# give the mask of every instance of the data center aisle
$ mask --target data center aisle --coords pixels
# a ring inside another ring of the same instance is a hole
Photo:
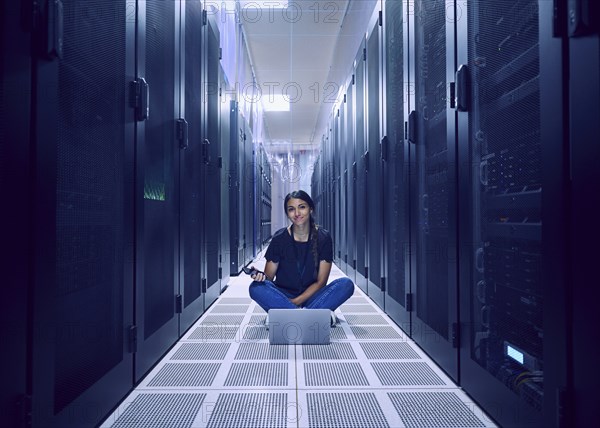
[[[260,428],[281,428],[304,427],[316,428],[441,427],[491,427],[496,426],[474,402],[459,388],[358,288],[350,299],[336,311],[340,323],[332,330],[332,343],[328,345],[268,345],[268,332],[264,324],[266,313],[248,297],[249,276],[243,274],[231,279],[229,287],[104,423],[101,428],[181,428],[185,427]],[[342,276],[343,272],[333,265],[330,281]],[[266,261],[260,258],[254,265],[261,268]]]

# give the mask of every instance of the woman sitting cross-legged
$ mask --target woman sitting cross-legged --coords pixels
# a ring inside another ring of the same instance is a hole
[[[300,190],[292,192],[286,196],[284,203],[285,212],[292,223],[289,227],[278,230],[273,236],[265,255],[267,261],[264,272],[259,272],[252,275],[253,281],[249,289],[250,297],[255,301],[267,312],[271,309],[282,308],[331,309],[332,325],[336,322],[334,311],[353,294],[355,284],[347,277],[337,279],[327,284],[333,261],[333,245],[331,236],[328,231],[316,225],[312,216],[314,209],[314,202],[306,192]]]

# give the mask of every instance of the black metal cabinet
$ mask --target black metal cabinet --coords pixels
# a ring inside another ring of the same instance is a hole
[[[346,85],[346,98],[345,119],[346,139],[344,152],[346,168],[345,173],[346,192],[345,197],[346,202],[345,225],[344,229],[346,237],[346,275],[354,281],[356,277],[356,268],[354,262],[356,258],[356,230],[355,226],[356,208],[356,200],[355,159],[355,144],[354,105],[354,84],[351,78]]]
[[[459,208],[461,236],[460,255],[461,301],[461,385],[503,426],[553,426],[559,423],[557,398],[562,395],[560,384],[565,385],[565,302],[560,291],[565,289],[562,252],[566,244],[561,216],[565,206],[563,157],[565,105],[562,95],[564,77],[561,41],[553,38],[553,3],[543,0],[458,2],[457,8],[466,19],[458,22],[458,51],[459,71],[456,76],[456,103],[459,110],[460,184],[462,191]],[[544,277],[544,265],[555,271],[556,277]]]
[[[457,228],[456,223],[456,196],[457,192],[456,173],[456,147],[454,110],[450,108],[449,93],[455,70],[454,49],[454,24],[453,9],[442,2],[417,1],[413,17],[415,62],[414,67],[414,123],[416,132],[413,138],[415,159],[411,176],[415,179],[411,183],[416,193],[412,203],[412,227],[416,248],[416,270],[414,274],[414,312],[412,320],[412,338],[428,352],[452,378],[458,380],[458,359],[453,330],[457,328],[458,315],[457,310],[456,256],[455,252]]]
[[[336,160],[338,171],[337,178],[338,182],[339,218],[339,224],[337,242],[338,256],[339,254],[338,266],[343,272],[347,272],[347,234],[346,230],[347,224],[346,220],[347,212],[347,208],[346,204],[347,198],[347,179],[346,158],[343,154],[345,153],[347,140],[346,123],[346,101],[343,97],[340,103],[336,125],[339,136],[337,140]]]
[[[179,210],[179,145],[175,138],[175,124],[179,116],[179,80],[175,78],[179,71],[176,44],[180,23],[179,2],[152,2],[138,3],[137,68],[138,79],[144,78],[150,87],[149,107],[150,113],[146,120],[137,123],[136,186],[136,298],[137,330],[136,379],[140,379],[156,361],[171,345],[179,335],[179,318],[176,313],[176,296],[179,291],[179,235],[177,218]]]
[[[355,261],[356,277],[355,284],[365,292],[367,292],[367,248],[366,243],[368,242],[367,229],[367,198],[366,165],[367,159],[365,155],[366,149],[366,130],[365,126],[366,92],[365,75],[366,63],[365,58],[366,46],[366,42],[364,39],[359,48],[354,64],[354,92],[353,96],[354,100],[355,149],[356,175],[356,197],[355,201],[356,211],[356,230],[355,234],[356,238],[356,257]]]
[[[381,153],[381,125],[380,121],[381,111],[381,65],[380,61],[381,55],[381,36],[382,28],[379,24],[379,14],[380,8],[376,8],[372,18],[366,41],[366,49],[365,53],[366,59],[366,103],[365,116],[367,157],[366,162],[367,203],[368,208],[366,217],[368,242],[367,247],[367,292],[378,306],[384,308],[384,293],[382,289],[382,264],[383,220],[382,164]]]
[[[572,349],[568,357],[572,365],[572,400],[570,404],[575,416],[570,422],[572,426],[584,426],[596,417],[598,411],[597,388],[599,380],[597,365],[597,345],[600,341],[598,328],[600,317],[594,292],[598,281],[598,243],[600,239],[600,231],[597,225],[597,214],[600,208],[600,173],[598,167],[600,160],[600,72],[600,8],[597,2],[589,1],[568,2],[569,24],[568,28],[569,86],[568,94],[570,147],[560,146],[564,154],[570,154],[567,164],[570,181],[570,233],[562,238],[568,238],[570,254],[559,253],[570,261],[570,279],[562,285],[568,286],[573,295],[567,295],[572,304],[568,333],[572,340]],[[551,273],[564,275],[564,270],[557,272],[555,266]],[[555,258],[556,264],[565,259]],[[556,165],[565,166],[565,162]]]
[[[133,322],[133,133],[134,112],[129,106],[129,83],[134,77],[133,27],[127,19],[128,3],[124,1],[81,2],[66,0],[59,3],[42,3],[36,15],[63,18],[61,41],[49,38],[37,28],[33,56],[34,76],[32,88],[31,171],[35,171],[33,188],[27,189],[35,210],[30,213],[32,250],[30,270],[30,304],[20,308],[31,321],[30,340],[30,423],[37,427],[93,427],[132,386],[133,360],[126,334]],[[59,22],[50,20],[51,27]]]
[[[382,97],[383,137],[381,141],[383,186],[383,234],[384,250],[382,254],[384,265],[383,276],[385,280],[385,311],[410,334],[410,313],[406,305],[407,295],[410,296],[409,223],[409,188],[408,143],[404,137],[404,126],[408,113],[408,99],[405,89],[408,85],[407,62],[407,27],[402,25],[407,16],[402,2],[388,0],[384,3],[383,14],[383,51],[382,66],[383,76]]]
[[[214,11],[208,11],[208,16],[203,27],[203,50],[205,54],[203,57],[204,83],[202,90],[205,98],[202,136],[204,148],[203,166],[205,170],[203,185],[203,201],[204,221],[203,228],[205,259],[205,270],[203,278],[206,282],[205,307],[207,307],[215,301],[219,295],[221,290],[219,278],[220,230],[221,215],[220,172],[219,159],[221,155],[220,150],[220,114],[219,97],[220,39]]]
[[[177,310],[181,311],[179,335],[183,333],[197,318],[206,306],[204,300],[203,279],[205,275],[206,263],[203,224],[205,220],[205,212],[203,204],[203,187],[206,173],[205,158],[205,147],[202,128],[205,114],[202,91],[205,87],[202,67],[205,49],[202,34],[203,11],[200,2],[185,2],[181,10],[184,21],[181,26],[182,44],[180,50],[183,54],[179,57],[182,79],[179,86],[182,98],[180,104],[179,121],[177,129],[179,151],[180,179],[179,237],[180,241],[179,268],[179,284]]]
[[[220,170],[221,212],[222,216],[220,224],[220,257],[221,289],[225,288],[229,282],[230,276],[231,254],[230,245],[231,247],[231,196],[232,184],[230,152],[230,136],[231,130],[230,103],[227,98],[229,86],[223,70],[221,67],[219,87],[220,103],[220,132],[221,158],[222,166]]]
[[[0,336],[2,340],[2,352],[0,358],[2,385],[0,392],[0,410],[3,425],[21,427],[27,416],[29,401],[27,383],[28,332],[32,327],[26,307],[31,294],[30,256],[32,249],[32,227],[30,215],[32,208],[31,192],[33,188],[31,180],[33,167],[30,160],[34,148],[31,144],[31,98],[24,94],[31,94],[32,84],[32,61],[30,50],[32,35],[32,27],[23,24],[22,18],[29,15],[26,1],[3,2],[0,6],[1,29],[0,34],[0,184],[5,202],[0,213],[0,220],[4,230],[2,240],[3,256],[0,260],[2,279],[0,283]]]

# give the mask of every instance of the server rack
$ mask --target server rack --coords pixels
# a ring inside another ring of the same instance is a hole
[[[368,240],[367,249],[367,290],[369,295],[378,306],[384,308],[384,293],[382,281],[382,247],[383,238],[382,221],[383,217],[382,208],[382,176],[380,114],[381,109],[380,98],[381,89],[380,82],[381,66],[380,62],[381,36],[381,22],[379,16],[380,8],[375,8],[371,21],[366,41],[366,106],[365,112],[366,134],[366,177],[368,210],[367,211],[367,236]]]
[[[367,292],[367,252],[366,243],[368,242],[367,229],[367,208],[366,165],[367,159],[365,155],[366,149],[365,108],[366,101],[365,94],[365,83],[366,41],[363,39],[354,62],[354,71],[355,91],[354,95],[355,103],[355,158],[357,163],[356,170],[356,260],[356,277],[355,284],[364,291]]]
[[[32,93],[26,93],[19,87],[19,97],[10,108],[20,113],[22,99],[30,95],[32,108],[30,172],[34,172],[30,196],[35,211],[27,214],[33,253],[27,261],[31,276],[23,275],[21,284],[29,282],[30,304],[15,307],[29,318],[29,364],[30,388],[24,397],[21,423],[47,427],[90,427],[114,406],[115,395],[124,394],[130,386],[133,373],[133,358],[128,348],[125,333],[133,320],[133,188],[132,163],[133,115],[128,106],[128,81],[134,77],[134,56],[132,28],[126,20],[126,1],[95,3],[100,14],[89,13],[91,5],[74,1],[36,4],[35,16],[61,17],[64,24],[61,44],[40,29],[53,28],[56,22],[49,18],[48,27],[36,26],[32,56],[33,76]],[[24,22],[31,22],[34,10],[28,9],[25,15],[6,15],[6,20],[21,16]],[[7,3],[3,7],[6,12],[17,12]],[[9,303],[16,305],[24,302],[18,298]],[[12,37],[4,42],[21,44]],[[21,137],[14,141],[28,145]],[[18,56],[17,61],[24,65],[24,58]],[[14,76],[29,77],[19,71]],[[11,370],[18,370],[21,365],[17,364]],[[7,90],[6,97],[15,95]],[[26,2],[14,2],[24,7]]]
[[[30,124],[31,98],[23,95],[32,93],[32,59],[30,53],[32,30],[30,25],[23,24],[28,13],[26,2],[3,2],[0,6],[1,28],[0,33],[0,48],[3,53],[0,57],[0,187],[7,203],[0,215],[0,220],[5,227],[3,239],[4,255],[0,264],[3,274],[0,291],[4,297],[0,302],[0,335],[3,349],[0,357],[2,384],[0,395],[0,411],[4,423],[8,426],[20,426],[29,410],[27,383],[28,332],[31,328],[28,312],[24,310],[31,295],[31,285],[29,259],[31,253],[32,229],[31,218],[32,165],[29,160],[32,154]]]
[[[204,115],[202,90],[204,79],[201,66],[201,57],[205,52],[202,40],[202,19],[203,11],[200,2],[187,2],[181,10],[184,21],[181,28],[183,45],[180,50],[186,54],[180,57],[182,77],[180,88],[182,96],[178,122],[180,176],[180,200],[179,217],[180,227],[179,288],[175,307],[180,314],[180,331],[185,331],[205,308],[204,299],[203,278],[205,274],[205,240],[203,231],[204,213],[202,199],[205,176],[203,153],[202,125]]]
[[[339,213],[339,227],[338,248],[339,266],[343,272],[347,272],[347,208],[346,204],[347,198],[347,176],[346,157],[342,155],[348,149],[346,131],[346,96],[344,93],[338,112],[337,127],[339,135],[338,142],[338,147],[336,159],[338,163],[338,183]]]
[[[383,276],[385,280],[385,311],[410,334],[410,308],[405,304],[411,295],[410,281],[409,220],[409,192],[408,144],[404,135],[404,125],[408,115],[408,99],[405,89],[408,85],[407,58],[407,27],[402,25],[408,16],[402,2],[387,0],[383,8],[383,50],[382,69],[383,73],[382,100],[383,134],[382,145],[383,201],[384,249],[382,258],[384,262]]]
[[[414,173],[416,198],[413,205],[413,214],[411,228],[415,231],[416,247],[416,265],[414,295],[415,308],[412,320],[412,336],[454,379],[458,381],[458,366],[456,332],[458,328],[456,268],[456,166],[455,112],[447,101],[450,97],[450,82],[454,80],[455,56],[453,2],[431,2],[419,1],[415,3],[414,26],[414,48],[417,56],[415,62],[415,100],[414,111],[416,135],[414,139],[415,167]]]
[[[457,95],[468,91],[469,98],[458,97],[460,126],[459,130],[462,164],[468,162],[471,168],[461,174],[461,184],[469,191],[461,200],[461,210],[470,222],[462,242],[470,242],[462,250],[461,318],[467,327],[461,353],[462,383],[503,426],[539,426],[556,423],[555,389],[548,397],[546,383],[546,360],[548,356],[556,371],[550,375],[555,386],[565,370],[560,368],[562,350],[554,346],[546,330],[547,306],[550,289],[542,280],[543,258],[547,258],[542,245],[542,217],[548,218],[556,208],[546,205],[543,216],[542,199],[548,190],[550,199],[557,189],[542,189],[544,150],[552,157],[551,144],[561,144],[561,130],[554,136],[541,128],[544,122],[549,129],[562,122],[561,102],[554,104],[542,114],[542,99],[561,101],[561,85],[549,82],[562,77],[560,43],[552,42],[552,5],[547,2],[526,1],[471,2],[467,5],[468,21],[462,24],[460,50],[461,71],[468,74],[468,81],[458,72],[457,77]],[[561,300],[554,298],[553,323],[559,326],[564,318]],[[546,228],[548,242],[561,234]],[[542,49],[545,42],[547,47],[553,44],[556,49]],[[560,168],[547,174],[560,174]],[[549,83],[541,88],[543,78]]]
[[[241,124],[237,101],[230,101],[230,150],[229,175],[230,227],[230,275],[237,275],[240,271],[243,264],[243,242],[241,208],[242,210],[241,197],[241,181],[243,178],[241,174],[240,155],[240,148],[243,148],[244,133]]]
[[[228,83],[223,69],[221,67],[220,72],[219,97],[220,95],[220,135],[221,157],[222,166],[220,171],[221,211],[220,232],[220,243],[219,276],[221,280],[221,289],[225,288],[229,282],[230,277],[231,255],[231,219],[232,211],[230,206],[232,189],[231,174],[230,135],[231,131],[230,102],[225,98],[228,91]]]
[[[346,117],[345,121],[346,127],[346,142],[345,146],[346,164],[345,181],[346,179],[346,191],[345,198],[346,202],[345,225],[345,233],[347,237],[346,249],[346,275],[355,282],[356,276],[356,267],[354,261],[356,258],[355,216],[356,208],[355,186],[356,178],[355,148],[354,123],[354,84],[351,78],[345,85],[346,89]]]
[[[220,36],[216,21],[216,13],[206,13],[207,17],[204,22],[203,31],[203,47],[205,54],[203,64],[205,79],[205,84],[203,90],[205,96],[203,130],[203,163],[206,171],[203,191],[204,228],[203,226],[205,261],[205,272],[203,277],[205,297],[205,307],[207,307],[218,298],[221,288],[219,278],[220,233],[221,211],[221,199],[219,182],[222,163],[220,150],[219,93]]]
[[[248,122],[244,121],[245,130],[244,147],[242,158],[243,165],[244,189],[242,196],[243,200],[243,209],[242,213],[243,217],[244,239],[244,265],[252,261],[256,255],[255,248],[254,235],[255,219],[254,215],[255,199],[255,188],[256,176],[255,178],[254,141],[252,131]]]
[[[179,3],[148,2],[138,4],[138,24],[137,75],[144,78],[151,87],[149,107],[152,112],[146,120],[137,124],[136,185],[136,252],[136,322],[137,330],[136,379],[140,379],[154,363],[168,348],[178,336],[178,318],[175,311],[175,297],[179,291],[178,265],[179,235],[176,220],[179,208],[179,146],[175,140],[174,125],[179,116],[179,54],[178,49],[180,17]]]
[[[564,401],[560,404],[570,405],[575,416],[569,423],[573,426],[587,425],[597,413],[598,405],[596,398],[599,379],[595,354],[589,345],[600,343],[600,335],[597,328],[600,318],[597,308],[597,299],[593,297],[592,284],[597,282],[597,248],[600,237],[596,214],[600,207],[600,199],[598,189],[600,185],[600,176],[597,165],[600,158],[600,149],[597,143],[600,130],[600,7],[596,1],[568,2],[568,25],[566,33],[568,37],[569,83],[568,105],[570,110],[568,132],[570,147],[568,170],[560,184],[564,185],[565,177],[571,179],[571,203],[570,234],[563,234],[562,238],[570,238],[570,257],[562,251],[554,260],[554,265],[566,258],[571,260],[571,280],[562,283],[572,285],[572,295],[566,295],[572,304],[568,334],[573,338],[571,353],[567,356],[572,363],[572,391],[567,390],[558,382],[559,392],[572,392],[572,403]],[[547,262],[543,269],[549,273],[543,280],[554,279],[548,275],[557,274],[559,278],[564,278],[566,272],[556,271],[557,267]],[[565,168],[564,158],[557,156],[554,166]],[[554,200],[549,200],[547,205],[550,210],[555,209]],[[557,227],[565,216],[553,218]],[[546,379],[551,375],[553,367],[548,367]],[[564,144],[561,151],[554,152],[566,156]],[[554,140],[558,150],[559,141],[556,136]],[[564,321],[559,326],[561,332],[565,325]],[[552,350],[561,350],[558,343]],[[554,303],[565,295],[559,294]],[[549,316],[544,318],[550,322]]]

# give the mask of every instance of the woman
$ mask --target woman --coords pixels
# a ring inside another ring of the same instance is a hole
[[[336,321],[333,311],[349,298],[353,293],[355,284],[347,277],[337,279],[327,284],[333,261],[333,243],[329,233],[315,224],[312,214],[315,208],[313,200],[306,192],[300,190],[289,193],[285,198],[284,209],[292,224],[288,227],[277,231],[271,241],[265,255],[267,261],[265,271],[252,275],[254,281],[249,288],[250,296],[267,312],[273,308],[298,308],[317,309],[326,308],[332,311],[332,326]]]

